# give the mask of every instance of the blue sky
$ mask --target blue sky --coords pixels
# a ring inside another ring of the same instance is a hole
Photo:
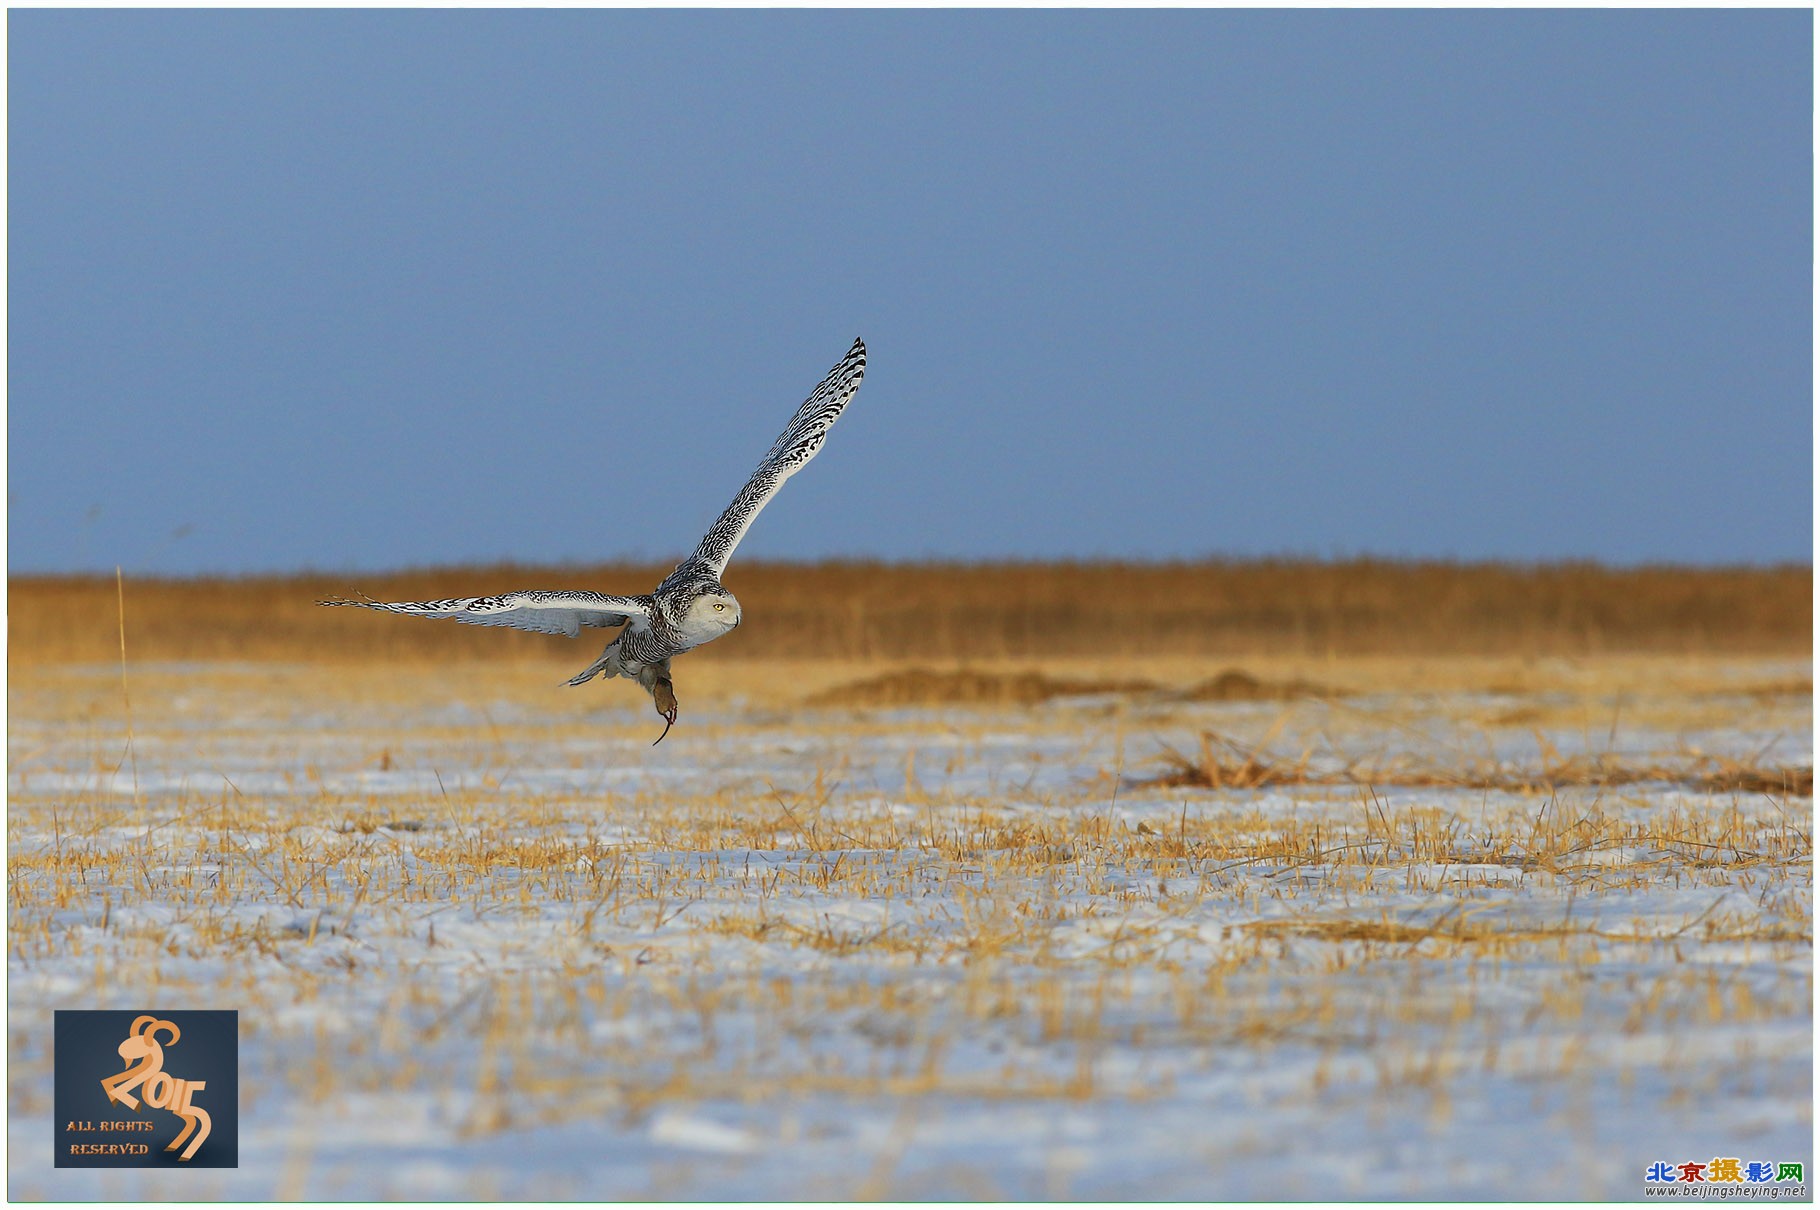
[[[1807,11],[504,12],[23,10],[10,13],[9,568],[187,573],[681,557],[734,493],[796,405],[857,334],[872,352],[867,383],[818,458],[764,513],[740,550],[743,558],[1378,556],[1696,562],[1806,561],[1812,545],[1812,17]]]

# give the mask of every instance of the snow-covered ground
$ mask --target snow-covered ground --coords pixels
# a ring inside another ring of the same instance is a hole
[[[654,749],[652,716],[629,692],[582,699],[479,670],[387,674],[383,701],[362,678],[202,666],[140,673],[129,748],[117,670],[37,671],[14,682],[10,717],[9,1188],[12,1197],[1210,1199],[1641,1197],[1655,1161],[1812,1161],[1812,800],[1663,779],[1535,793],[1447,786],[1290,784],[1231,790],[1143,786],[1164,746],[1194,753],[1204,730],[1331,772],[1370,758],[1436,768],[1533,767],[1587,753],[1639,767],[1812,767],[1810,701],[1691,694],[1685,704],[1471,693],[1282,704],[1062,700],[1031,708],[814,711],[709,700]],[[52,1169],[51,1010],[99,1008],[238,1008],[242,1089],[239,1169],[158,1172]]]

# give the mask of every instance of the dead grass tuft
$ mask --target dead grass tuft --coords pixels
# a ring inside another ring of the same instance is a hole
[[[1312,773],[1308,767],[1310,754],[1304,752],[1299,759],[1287,760],[1264,754],[1262,745],[1246,746],[1210,732],[1202,732],[1198,756],[1189,756],[1166,746],[1160,758],[1167,768],[1155,777],[1137,780],[1136,785],[1150,787],[1188,787],[1218,789],[1252,789],[1281,785],[1338,784],[1342,778]]]

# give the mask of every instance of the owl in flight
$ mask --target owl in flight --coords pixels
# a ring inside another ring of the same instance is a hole
[[[732,631],[741,623],[741,604],[719,581],[726,565],[751,522],[790,477],[817,454],[832,426],[861,384],[867,359],[863,342],[858,339],[805,401],[749,479],[692,553],[649,594],[622,597],[590,591],[529,590],[496,595],[422,602],[384,602],[335,598],[318,602],[328,606],[356,606],[424,618],[450,618],[462,622],[577,637],[583,628],[620,628],[597,659],[566,683],[581,685],[597,675],[630,677],[652,695],[655,708],[666,724],[659,743],[679,716],[670,667],[673,658]]]

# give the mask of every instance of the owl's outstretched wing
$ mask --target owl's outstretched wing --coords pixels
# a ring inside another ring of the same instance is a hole
[[[420,602],[381,602],[368,599],[329,598],[317,603],[326,606],[355,606],[424,618],[450,618],[463,623],[493,626],[506,626],[528,631],[577,637],[583,627],[609,628],[630,622],[634,631],[648,627],[653,605],[649,597],[623,597],[587,591],[524,591],[499,595]]]
[[[848,352],[804,402],[740,492],[701,541],[693,555],[677,568],[672,578],[703,569],[717,580],[751,523],[788,478],[817,454],[831,427],[860,386],[866,363],[866,351],[862,340],[856,339]]]

